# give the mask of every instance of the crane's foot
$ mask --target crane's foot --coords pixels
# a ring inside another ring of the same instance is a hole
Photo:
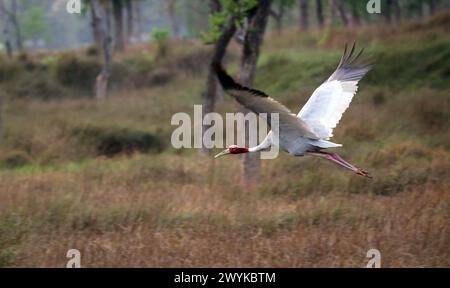
[[[353,172],[359,175],[372,179],[372,177],[369,172],[363,169],[356,167],[343,159],[339,155],[335,153],[330,153],[321,151],[319,152],[308,152],[304,154],[314,156],[324,158],[342,167],[352,171]]]
[[[363,169],[359,168],[356,168],[359,170],[355,172],[357,174],[371,179],[373,178],[369,172]]]

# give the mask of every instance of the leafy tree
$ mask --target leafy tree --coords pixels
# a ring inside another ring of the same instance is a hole
[[[215,33],[220,34],[216,40],[215,40],[213,52],[209,66],[208,74],[206,82],[206,90],[203,96],[204,96],[203,114],[205,114],[213,112],[219,89],[217,79],[214,70],[213,64],[222,62],[226,52],[227,47],[229,43],[236,31],[236,25],[234,16],[228,14],[228,19],[226,20],[226,24],[220,23],[211,24],[215,30]],[[223,7],[219,0],[210,0],[210,5],[211,15],[210,20],[215,20],[214,15],[221,15],[219,18],[224,14],[218,14],[223,12]],[[210,127],[204,123],[202,131],[204,133]],[[211,151],[205,147],[201,151],[208,154]],[[214,27],[214,25],[222,25],[219,27]],[[217,35],[205,37],[216,37]]]
[[[222,8],[218,12],[214,13],[209,16],[210,30],[209,34],[205,32],[201,34],[203,40],[207,43],[212,43],[216,41],[221,35],[224,29],[228,25],[227,21],[232,18],[235,24],[238,28],[243,27],[244,23],[249,12],[254,8],[258,2],[257,0],[219,0],[220,4]]]
[[[275,20],[277,28],[277,32],[278,30],[279,34],[282,30],[283,23],[283,19],[285,15],[286,10],[293,7],[295,3],[295,0],[274,0],[273,6],[275,7],[270,10],[270,16]]]
[[[272,3],[272,0],[220,0],[222,10],[210,16],[211,29],[210,33],[203,34],[203,38],[208,42],[213,41],[217,41],[222,34],[227,25],[228,21],[232,21],[236,27],[241,27],[244,31],[244,35],[240,67],[238,81],[247,86],[251,86],[253,82],[256,72],[256,66],[268,20]],[[258,180],[260,173],[260,162],[259,153],[250,153],[254,155],[247,154],[243,156],[243,163],[244,179],[247,184]],[[248,145],[248,123],[245,124],[246,145]],[[250,111],[241,106],[239,110],[244,113],[249,113]]]
[[[44,10],[38,6],[34,6],[24,11],[22,18],[22,26],[24,39],[33,40],[44,39],[48,42],[50,40],[49,27],[45,17]]]

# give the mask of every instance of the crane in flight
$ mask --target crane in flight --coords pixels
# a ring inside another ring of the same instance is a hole
[[[330,161],[357,174],[371,178],[370,174],[365,170],[354,166],[343,159],[338,154],[322,151],[328,148],[342,147],[342,145],[334,143],[328,140],[334,135],[332,133],[357,91],[358,83],[370,69],[371,65],[359,59],[364,49],[355,54],[355,43],[349,51],[346,44],[344,52],[336,69],[330,77],[314,91],[312,95],[297,115],[293,114],[289,109],[263,92],[258,90],[242,86],[227,74],[220,63],[213,63],[218,78],[224,90],[246,108],[259,115],[269,115],[278,112],[279,120],[278,132],[271,130],[260,144],[254,147],[240,147],[232,145],[214,157],[216,158],[228,154],[237,154],[255,152],[267,149],[272,145],[277,145],[283,150],[295,156],[302,156],[307,155],[322,158]],[[271,126],[271,118],[267,116],[265,118],[269,126]],[[278,135],[278,141],[273,140]]]

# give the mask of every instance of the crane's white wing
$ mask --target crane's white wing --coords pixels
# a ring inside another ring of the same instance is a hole
[[[338,66],[334,73],[321,85],[315,90],[310,98],[300,111],[297,116],[308,124],[308,125],[321,139],[326,140],[331,139],[333,130],[341,119],[342,115],[348,107],[354,95],[356,94],[358,86],[358,81],[370,70],[371,66],[357,61],[363,50],[354,55],[355,49],[355,44],[347,54],[347,46]]]
[[[287,135],[293,139],[301,137],[305,137],[313,139],[320,139],[303,120],[297,117],[286,107],[263,92],[243,86],[233,80],[223,69],[219,63],[215,63],[214,67],[220,82],[225,91],[233,97],[242,105],[251,111],[261,116],[261,114],[265,114],[265,118],[269,126],[272,126],[271,113],[278,113],[279,121],[279,128],[280,134]]]

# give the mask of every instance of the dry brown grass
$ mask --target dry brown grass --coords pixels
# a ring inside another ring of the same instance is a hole
[[[156,157],[138,155],[126,160],[96,160],[79,172],[55,171],[20,176],[2,175],[1,180],[2,242],[6,236],[18,243],[14,248],[14,261],[8,265],[50,267],[63,267],[66,261],[65,254],[69,248],[78,248],[82,254],[82,265],[86,267],[100,266],[113,267],[211,267],[365,267],[365,254],[371,247],[381,250],[383,267],[448,266],[450,257],[450,208],[450,195],[447,184],[426,185],[389,196],[331,191],[294,197],[281,191],[279,195],[266,194],[263,185],[242,190],[236,161],[231,159],[215,163],[213,184],[202,179],[211,172],[212,161],[205,159],[186,159],[182,156]],[[335,166],[324,167],[323,174],[332,173]]]
[[[443,62],[450,45],[434,37],[446,29],[439,26],[430,30],[425,24],[404,29],[414,29],[423,34],[424,43],[415,33],[388,34],[387,43],[381,42],[388,27],[376,28],[371,27],[352,32],[338,30],[317,49],[323,33],[312,32],[297,38],[298,32],[288,31],[274,41],[266,41],[261,58],[256,85],[284,103],[295,111],[334,68],[344,42],[355,36],[381,55],[388,54],[363,82],[360,91],[336,130],[334,141],[345,144],[338,152],[351,162],[370,171],[375,176],[372,181],[349,173],[321,160],[293,157],[282,153],[276,160],[264,161],[262,181],[252,187],[242,185],[240,161],[232,156],[214,160],[187,149],[179,150],[168,148],[158,154],[133,154],[104,158],[84,152],[92,148],[75,140],[72,130],[92,126],[99,131],[116,131],[121,128],[146,132],[169,140],[172,129],[169,118],[176,112],[192,113],[192,105],[201,103],[205,77],[187,68],[169,84],[129,90],[116,89],[107,101],[95,102],[87,98],[42,101],[5,97],[4,106],[5,135],[0,147],[0,266],[64,267],[66,263],[66,251],[72,247],[81,250],[83,267],[364,267],[367,261],[366,252],[372,248],[381,250],[382,267],[450,267],[450,159],[448,70]],[[129,54],[118,55],[116,61],[142,61],[153,51],[151,46],[130,48]],[[196,41],[179,61],[192,68],[195,58],[205,53]],[[233,111],[237,105],[226,97],[216,108],[220,113]],[[174,70],[177,63],[177,57],[166,63],[150,63]],[[406,59],[412,55],[417,63],[413,65],[396,59],[401,56]],[[236,62],[230,61],[230,70],[236,67]]]

